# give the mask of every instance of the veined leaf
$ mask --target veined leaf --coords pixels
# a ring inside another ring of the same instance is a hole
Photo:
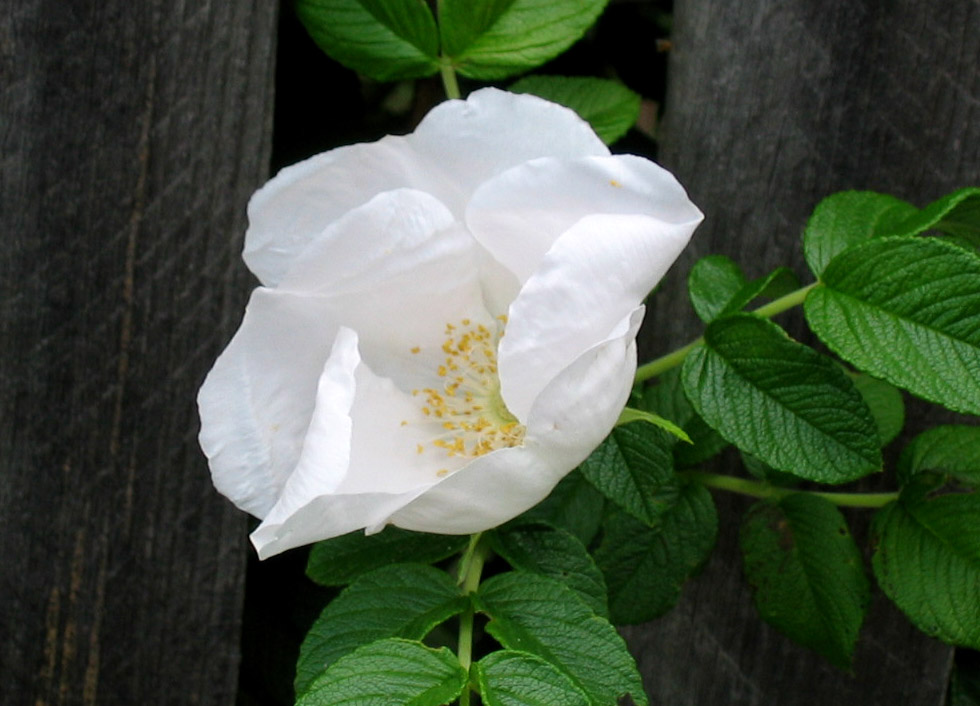
[[[363,644],[390,637],[421,639],[434,627],[464,610],[468,603],[451,579],[445,572],[421,564],[394,564],[363,575],[328,604],[309,631],[300,648],[295,684],[296,695],[303,694],[321,673],[340,658]]]
[[[776,324],[751,314],[738,314],[720,318],[707,326],[703,345],[690,352],[681,371],[686,393],[698,413],[725,438],[774,468],[811,480],[834,484],[850,481],[879,469],[881,462],[878,433],[870,412],[853,384],[836,364],[809,348],[791,340]]]
[[[439,19],[443,50],[459,73],[467,77],[488,80],[501,79],[535,67],[556,56],[581,37],[600,15],[608,0],[489,0],[482,2],[467,0],[442,0]]]
[[[905,419],[904,403],[900,392],[891,384],[868,375],[859,373],[851,376],[855,386],[862,396],[869,408],[878,428],[880,442],[883,447],[896,438],[903,428]]]
[[[506,648],[531,653],[545,660],[571,679],[597,705],[612,706],[628,693],[639,706],[648,704],[636,666],[622,639],[609,622],[593,614],[585,602],[560,582],[540,575],[523,572],[509,572],[492,577],[481,586],[476,598],[478,608],[490,617],[486,630]]]
[[[761,617],[795,641],[813,649],[842,669],[850,668],[854,648],[870,599],[870,586],[864,571],[861,555],[842,515],[831,503],[816,496],[799,493],[786,496],[778,503],[757,502],[746,516],[740,533],[747,580],[755,588],[755,603]]]
[[[980,427],[961,425],[949,425],[932,428],[916,436],[903,450],[897,465],[898,478],[904,483],[908,483],[914,475],[925,471],[947,474],[968,485],[980,488]]]
[[[424,0],[296,0],[295,7],[297,14],[311,36],[321,49],[336,60],[354,70],[381,81],[425,77],[439,71],[439,37],[434,18]]]
[[[934,238],[900,237],[875,239],[841,253],[825,269],[822,285],[811,291],[805,302],[805,314],[812,329],[831,349],[858,368],[928,400],[958,411],[980,415],[980,255]]]
[[[696,466],[710,459],[729,444],[695,412],[684,393],[679,368],[674,368],[659,376],[656,383],[646,385],[643,391],[642,407],[652,412],[660,414],[681,426],[691,440],[691,444],[673,444],[674,468],[684,468]]]
[[[980,507],[980,494],[948,494],[923,498],[917,493],[903,493],[902,498],[877,512],[872,525],[872,543],[876,548],[872,562],[876,578],[885,593],[923,632],[952,644],[980,649]]]
[[[739,266],[730,258],[720,255],[709,255],[698,260],[692,268],[688,277],[688,291],[694,308],[699,317],[706,323],[718,317],[735,296],[747,283],[747,279]]]
[[[644,421],[662,429],[678,439],[690,444],[693,443],[688,434],[679,426],[670,420],[654,413],[636,409],[629,407],[623,409],[617,422],[617,426],[623,425],[636,421]]]
[[[475,676],[484,706],[592,706],[593,702],[588,697],[570,678],[546,661],[532,654],[513,650],[501,650],[488,655],[474,665]]]
[[[368,644],[343,657],[317,678],[308,691],[297,699],[297,706],[389,706],[393,704],[410,704],[414,706],[444,706],[455,700],[466,686],[468,676],[453,653],[447,648],[431,649],[417,642],[401,639],[387,639]]]
[[[937,230],[964,238],[976,244],[980,241],[980,188],[970,187],[958,190],[935,201],[901,223],[896,230],[895,235],[913,235],[932,229]]]
[[[624,135],[638,120],[640,108],[640,96],[616,81],[590,77],[576,77],[533,75],[518,80],[508,88],[511,92],[532,94],[570,108],[590,124],[598,136],[607,144],[611,144]]]
[[[576,470],[564,477],[547,498],[519,517],[516,521],[525,522],[540,521],[550,525],[568,530],[584,544],[588,545],[598,531],[606,502],[604,496]]]

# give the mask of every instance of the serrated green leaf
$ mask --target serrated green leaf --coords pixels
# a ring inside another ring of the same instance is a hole
[[[326,586],[338,586],[347,584],[366,572],[394,563],[409,559],[416,563],[431,563],[439,561],[460,551],[466,546],[467,536],[452,536],[413,532],[389,526],[379,533],[370,536],[358,531],[316,543],[311,550],[306,569],[307,576],[316,583]]]
[[[604,579],[584,544],[568,531],[541,524],[507,525],[491,534],[491,547],[515,569],[541,574],[561,581],[577,593],[597,615],[608,618],[607,595]]]
[[[980,427],[961,425],[950,425],[932,428],[916,436],[903,450],[897,465],[898,477],[903,484],[908,483],[912,476],[921,472],[934,472],[949,475],[970,486],[980,487]]]
[[[810,292],[805,302],[805,314],[811,328],[834,352],[860,369],[926,399],[957,411],[980,414],[980,255],[937,239],[914,237],[878,238],[843,252],[828,265],[823,275],[823,284]]]
[[[670,420],[652,412],[626,407],[623,410],[616,424],[618,426],[631,423],[635,421],[644,421],[653,425],[667,432],[678,439],[690,444],[693,442],[687,433],[679,426]]]
[[[393,564],[363,575],[337,596],[324,610],[314,623],[301,645],[295,680],[295,693],[302,694],[325,668],[363,644],[390,637],[421,639],[435,626],[464,610],[468,602],[445,572],[420,564]]]
[[[872,523],[872,543],[875,549],[872,561],[875,575],[883,591],[910,619],[920,630],[949,643],[980,649],[980,514],[980,496],[973,494],[950,494],[928,497],[903,494],[899,501],[890,504],[877,513]]]
[[[960,189],[937,200],[902,222],[895,230],[894,235],[914,235],[933,229],[954,235],[974,243],[980,241],[980,188],[969,187]]]
[[[595,553],[595,559],[607,581],[611,619],[617,624],[631,624],[647,621],[665,613],[676,604],[683,584],[700,566],[713,548],[717,533],[717,516],[710,493],[702,485],[691,484],[681,487],[674,505],[661,514],[658,523],[653,527],[639,522],[625,513],[612,514],[605,522],[602,542]]]
[[[881,461],[877,428],[864,400],[842,370],[830,360],[791,339],[774,323],[750,314],[736,314],[716,320],[707,326],[703,345],[690,352],[681,371],[685,390],[696,411],[725,438],[774,468],[810,480],[828,483],[844,483],[880,469]]]
[[[439,71],[439,34],[432,14],[424,0],[296,0],[295,7],[297,14],[311,36],[323,51],[344,65],[377,80],[384,81],[426,77]]]
[[[653,524],[664,510],[673,504],[677,493],[677,482],[673,471],[670,435],[650,424],[635,422],[614,429],[607,438],[580,466],[583,476],[605,496],[642,522]]]
[[[852,376],[852,381],[870,409],[878,429],[881,446],[884,446],[896,438],[904,426],[905,416],[904,404],[901,394],[898,389],[886,382],[865,374],[857,374]]]
[[[528,522],[539,521],[568,530],[586,546],[590,543],[599,529],[606,500],[593,485],[586,480],[580,471],[576,470],[564,477],[546,499],[515,520],[519,522]]]
[[[590,77],[577,77],[534,75],[520,79],[509,87],[510,92],[532,94],[570,108],[590,124],[598,136],[607,144],[612,144],[623,135],[637,122],[641,100],[639,95],[616,81]]]
[[[686,468],[700,465],[717,454],[729,444],[695,412],[684,393],[679,368],[674,368],[659,376],[656,384],[647,385],[643,390],[642,407],[652,412],[658,413],[672,420],[681,426],[691,439],[691,444],[673,444],[673,455],[675,468]]]
[[[700,259],[693,266],[688,277],[688,291],[693,307],[700,318],[707,323],[717,318],[740,290],[748,283],[740,267],[730,258],[720,255],[711,255]]]
[[[785,267],[780,267],[767,275],[748,282],[739,289],[724,308],[721,314],[728,314],[737,312],[742,310],[759,297],[772,299],[783,296],[799,288],[799,280],[791,270]]]
[[[511,650],[501,650],[488,655],[474,665],[475,676],[484,706],[591,706],[591,702],[586,694],[574,684],[572,680],[548,662],[530,653]]]
[[[492,577],[481,586],[476,598],[478,608],[491,618],[486,630],[506,648],[531,653],[547,661],[568,677],[587,694],[594,706],[614,706],[620,697],[628,693],[639,706],[648,704],[635,663],[622,639],[610,623],[592,612],[584,601],[560,582],[540,575],[524,572],[509,572]]]
[[[849,191],[833,194],[819,203],[813,212],[805,228],[803,239],[805,259],[816,277],[820,278],[826,265],[837,255],[849,247],[876,236],[896,234],[901,223],[918,211],[913,205],[889,195],[865,191]]]
[[[753,587],[756,608],[764,619],[796,642],[811,648],[842,669],[850,668],[855,645],[870,599],[870,586],[864,570],[861,554],[840,512],[829,502],[813,495],[799,493],[786,496],[779,503],[757,502],[745,517],[740,537],[747,580]]]
[[[505,78],[537,66],[561,53],[584,34],[600,15],[608,0],[491,0],[476,3],[471,0],[443,0],[440,6],[440,29],[444,54],[449,57],[454,67],[461,75],[476,79],[493,80]]]
[[[390,706],[395,703],[409,706],[444,706],[455,700],[466,686],[468,676],[453,653],[446,648],[431,649],[417,642],[401,639],[386,639],[365,645],[340,659],[315,680],[308,691],[299,697],[296,706]]]

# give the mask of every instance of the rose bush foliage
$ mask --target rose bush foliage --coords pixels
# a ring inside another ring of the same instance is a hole
[[[627,400],[636,367],[635,335],[643,314],[642,300],[681,252],[702,216],[673,177],[656,164],[635,156],[613,156],[584,121],[571,111],[538,98],[485,89],[434,108],[412,134],[333,150],[283,170],[251,198],[244,259],[262,284],[252,294],[239,331],[216,362],[200,391],[201,445],[209,459],[214,485],[238,506],[263,520],[251,537],[261,557],[362,528],[375,532],[388,524],[414,530],[452,534],[470,533],[496,526],[538,503],[609,434]]]

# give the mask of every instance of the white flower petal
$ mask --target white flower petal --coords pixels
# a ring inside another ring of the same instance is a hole
[[[643,214],[672,225],[694,227],[702,218],[700,211],[690,202],[685,191],[671,174],[651,161],[630,155],[599,157],[587,157],[571,160],[551,157],[534,160],[513,168],[488,181],[476,190],[466,210],[466,223],[475,238],[524,283],[559,237],[583,217],[595,214]]]
[[[259,287],[253,292],[240,328],[207,377],[198,395],[201,422],[200,443],[209,460],[213,481],[217,489],[245,511],[263,518],[275,503],[281,489],[299,456],[308,423],[314,407],[317,380],[330,350],[337,327],[315,300]]]
[[[444,203],[460,220],[472,190],[491,176],[528,160],[547,155],[566,157],[608,154],[608,150],[576,113],[533,96],[510,94],[493,88],[473,92],[466,101],[448,101],[431,110],[412,135],[401,137],[388,136],[377,142],[338,148],[284,169],[252,196],[248,208],[249,224],[243,256],[251,271],[268,287],[279,282],[300,252],[321,233],[328,224],[379,193],[404,187],[427,191]]]
[[[615,423],[629,394],[636,365],[635,335],[643,310],[638,309],[615,327],[609,338],[585,352],[546,387],[534,405],[524,447],[505,448],[479,457],[405,506],[391,517],[391,523],[406,529],[449,534],[466,534],[486,530],[509,520],[543,500],[563,476],[576,467],[607,435]]]
[[[662,277],[686,245],[696,223],[673,224],[647,215],[595,215],[583,218],[561,236],[544,257],[535,273],[528,279],[510,309],[506,335],[501,341],[498,365],[503,399],[517,419],[525,420],[536,397],[553,376],[609,332],[614,325],[637,306]]]

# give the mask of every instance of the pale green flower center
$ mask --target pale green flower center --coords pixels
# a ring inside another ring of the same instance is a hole
[[[421,408],[423,415],[441,426],[441,433],[427,445],[447,457],[479,457],[497,449],[518,446],[524,442],[525,428],[508,410],[501,396],[497,365],[497,347],[506,323],[506,316],[500,316],[498,325],[492,329],[481,324],[475,324],[464,318],[459,325],[446,324],[446,339],[440,348],[446,356],[435,372],[444,380],[442,387],[413,390],[413,395],[424,400]],[[419,444],[416,451],[421,454],[429,450],[426,445]],[[448,469],[440,469],[439,475],[448,474]],[[421,349],[413,348],[411,353],[418,353]]]

